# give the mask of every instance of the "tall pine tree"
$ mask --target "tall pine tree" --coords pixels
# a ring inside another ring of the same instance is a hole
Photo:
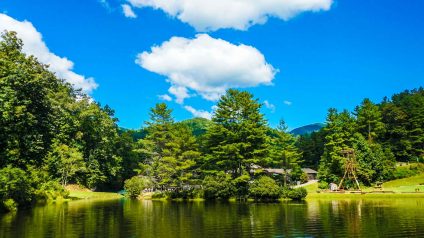
[[[234,178],[243,175],[243,172],[249,172],[252,164],[260,164],[264,162],[267,152],[267,137],[266,132],[267,128],[265,119],[260,112],[261,104],[248,92],[230,89],[221,98],[217,105],[217,108],[212,119],[213,123],[207,133],[208,163],[209,168],[231,172]]]

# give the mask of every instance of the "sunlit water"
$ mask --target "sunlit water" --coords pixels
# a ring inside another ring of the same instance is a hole
[[[424,201],[420,199],[354,200],[317,200],[299,203],[294,202],[266,204],[244,203],[175,202],[134,201],[125,199],[105,201],[74,201],[66,203],[45,205],[0,216],[0,237],[156,237],[198,237],[202,238],[211,237],[424,237]]]

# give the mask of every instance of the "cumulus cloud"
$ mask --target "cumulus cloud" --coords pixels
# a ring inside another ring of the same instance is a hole
[[[172,85],[168,90],[168,92],[176,97],[176,102],[180,104],[184,104],[183,103],[185,99],[190,97],[190,93],[189,95],[188,90],[186,87],[177,85]]]
[[[264,103],[265,107],[271,111],[273,113],[274,113],[276,109],[275,105],[271,103],[267,100],[265,100]]]
[[[241,88],[254,87],[260,85],[270,85],[277,71],[269,64],[265,60],[265,58],[256,48],[242,44],[236,45],[223,40],[213,38],[206,34],[198,34],[194,39],[190,39],[179,37],[174,37],[158,46],[152,47],[150,52],[139,53],[135,62],[145,69],[159,74],[165,76],[170,84],[169,93],[176,96],[178,103],[183,103],[185,99],[197,94],[207,100],[213,101],[218,100],[225,91],[230,88]],[[189,94],[193,92],[196,94]]]
[[[283,103],[289,106],[293,105],[292,104],[292,102],[290,101],[285,100]]]
[[[172,99],[168,94],[164,94],[162,95],[158,95],[158,98],[165,101],[172,101]]]
[[[123,13],[126,16],[124,17],[133,18],[137,18],[137,16],[132,9],[130,5],[126,4],[123,4],[121,5]]]
[[[78,89],[82,89],[85,93],[89,93],[98,87],[98,86],[92,77],[87,78],[72,71],[74,64],[73,62],[64,57],[60,57],[51,52],[50,51],[43,40],[41,35],[32,24],[31,22],[26,21],[18,21],[4,14],[0,14],[0,31],[5,31],[5,30],[17,32],[17,36],[22,39],[24,44],[22,51],[28,55],[35,55],[41,63],[49,65],[49,69],[53,72],[55,72],[57,76],[64,79]]]
[[[257,24],[264,24],[270,16],[284,20],[287,20],[303,12],[311,11],[314,12],[330,10],[333,0],[214,0],[210,1],[200,0],[127,0],[132,6],[141,8],[145,7],[149,7],[162,10],[170,16],[175,17],[181,21],[189,24],[199,31],[211,31],[223,28],[231,28],[241,30],[246,30],[251,26]]]
[[[184,106],[185,109],[191,113],[195,117],[199,117],[209,119],[213,118],[212,117],[212,113],[209,112],[204,110],[198,110],[190,106]]]

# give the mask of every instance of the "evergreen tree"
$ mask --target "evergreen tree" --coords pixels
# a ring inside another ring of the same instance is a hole
[[[299,151],[295,145],[296,141],[293,135],[292,135],[287,132],[287,127],[284,120],[280,120],[280,122],[278,126],[274,137],[270,139],[270,148],[271,166],[274,167],[281,168],[281,167],[285,169],[285,175],[283,181],[284,185],[288,178],[288,171],[290,171],[290,177],[292,181],[300,181],[300,178],[303,172],[301,169],[301,163],[304,161],[301,161],[302,154]]]
[[[201,157],[201,154],[198,150],[198,145],[196,139],[193,134],[191,130],[188,126],[184,125],[176,125],[174,131],[174,136],[175,140],[174,144],[175,148],[175,156],[177,159],[175,170],[175,183],[180,187],[190,182],[195,174],[193,174],[193,171],[199,161]]]
[[[302,154],[302,158],[304,166],[313,168],[317,169],[322,155],[323,155],[324,149],[324,141],[325,137],[323,128],[322,130],[315,132],[310,133],[312,134],[307,134],[299,136],[298,141],[297,139],[296,145],[299,149],[299,150]]]
[[[384,131],[384,123],[382,122],[382,118],[381,113],[378,106],[373,103],[367,98],[362,101],[361,105],[355,108],[355,114],[357,117],[357,123],[359,131],[363,135],[367,137],[370,142],[374,139],[379,135],[381,135]]]
[[[267,147],[266,122],[263,116],[260,112],[261,105],[257,100],[253,99],[253,95],[247,92],[230,89],[221,98],[217,105],[217,108],[212,119],[213,124],[211,125],[207,134],[207,147],[208,151],[207,164],[207,168],[225,171],[230,171],[234,178],[238,177],[243,175],[243,171],[249,172],[252,164],[258,164],[265,163],[265,158],[267,154]]]
[[[381,106],[383,114],[383,121],[386,125],[387,131],[382,140],[385,145],[391,148],[395,155],[397,160],[406,161],[410,160],[415,161],[424,158],[424,89],[422,88],[410,91],[405,91],[401,93],[393,95],[390,101],[386,99]]]
[[[172,110],[168,108],[165,103],[158,103],[150,112],[150,120],[146,122],[148,134],[147,134],[146,138],[139,141],[139,151],[145,159],[142,164],[141,163],[139,172],[144,175],[149,176],[156,186],[163,187],[172,185],[172,177],[175,175],[177,162],[173,152],[174,148],[174,135],[173,130],[174,120],[172,117]]]
[[[336,109],[332,108],[328,111],[326,127],[324,127],[325,137],[325,141],[324,152],[321,158],[318,173],[318,179],[328,182],[337,182],[343,174],[343,167],[345,162],[341,152],[344,149],[352,148],[353,144],[353,136],[356,126],[355,121],[351,114],[346,110],[339,114]]]

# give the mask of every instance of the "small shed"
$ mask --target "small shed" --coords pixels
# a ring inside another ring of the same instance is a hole
[[[302,171],[307,174],[308,178],[308,180],[316,180],[317,178],[317,174],[318,172],[312,169],[308,168],[302,168]]]

